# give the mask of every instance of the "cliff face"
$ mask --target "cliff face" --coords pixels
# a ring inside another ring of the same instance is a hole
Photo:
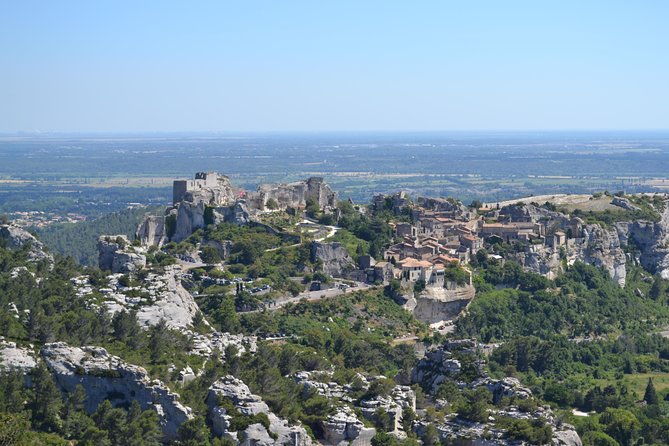
[[[166,439],[174,438],[180,425],[192,417],[191,409],[182,405],[178,400],[179,395],[170,391],[162,382],[156,380],[152,381],[144,368],[129,364],[117,357],[109,354],[103,347],[71,347],[64,343],[44,344],[41,350],[42,357],[54,375],[57,384],[66,393],[73,392],[77,385],[82,385],[86,392],[85,410],[90,413],[94,412],[99,404],[107,399],[115,406],[129,404],[134,400],[138,402],[143,410],[154,409],[160,416],[162,429]]]
[[[639,252],[636,259],[642,266],[650,271],[657,273],[664,279],[669,279],[669,203],[665,202],[665,208],[658,222],[635,221],[633,222],[617,223],[616,227],[621,243],[638,248]]]
[[[165,225],[165,221],[166,217],[164,216],[147,215],[143,221],[140,224],[137,231],[137,238],[141,241],[142,245],[149,246],[153,245],[160,246],[168,241]]]
[[[467,285],[451,290],[444,288],[428,287],[416,298],[410,297],[404,307],[413,313],[416,318],[429,324],[455,319],[475,296],[475,289],[472,285]]]
[[[313,242],[311,246],[311,260],[315,262],[320,260],[323,265],[323,272],[334,277],[343,277],[344,273],[355,268],[355,263],[346,250],[344,246],[337,242],[331,243]]]
[[[586,263],[605,268],[615,282],[624,287],[626,275],[626,256],[621,246],[621,242],[616,229],[605,229],[598,225],[586,225],[583,229],[584,240],[575,246],[573,257]]]
[[[99,256],[99,269],[111,271],[113,273],[125,273],[137,271],[146,265],[146,257],[143,252],[138,248],[132,247],[128,239],[124,235],[104,236],[99,237],[97,245]]]

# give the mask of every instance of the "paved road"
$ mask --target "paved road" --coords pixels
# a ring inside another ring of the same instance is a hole
[[[360,282],[356,282],[356,286],[347,288],[345,291],[337,287],[324,290],[304,292],[294,297],[290,296],[280,297],[275,300],[276,303],[267,307],[268,310],[273,311],[282,307],[290,303],[297,303],[304,299],[308,301],[316,301],[325,298],[335,297],[340,295],[353,293],[355,291],[372,289],[376,287]],[[258,312],[262,310],[254,310]]]

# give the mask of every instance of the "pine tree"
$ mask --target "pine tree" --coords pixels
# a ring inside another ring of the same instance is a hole
[[[643,400],[649,405],[657,405],[659,401],[658,398],[652,379],[653,378],[649,378],[647,386],[645,392]]]

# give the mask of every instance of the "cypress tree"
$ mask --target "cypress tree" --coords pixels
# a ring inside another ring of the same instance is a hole
[[[658,402],[658,397],[653,383],[651,378],[649,378],[647,386],[645,392],[643,400],[649,405],[657,405],[659,401]]]

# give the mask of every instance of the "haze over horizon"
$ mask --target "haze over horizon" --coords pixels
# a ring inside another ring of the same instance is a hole
[[[402,2],[340,2],[332,3],[251,1],[247,2],[203,2],[195,7],[174,2],[100,4],[77,1],[44,3],[28,1],[4,4],[0,16],[0,51],[5,69],[0,70],[0,132],[133,133],[149,132],[400,131],[483,131],[644,130],[667,129],[669,61],[663,56],[669,33],[665,25],[669,4],[659,1],[632,3],[620,1],[564,2],[548,4],[527,1],[499,2],[423,2],[409,5]]]

